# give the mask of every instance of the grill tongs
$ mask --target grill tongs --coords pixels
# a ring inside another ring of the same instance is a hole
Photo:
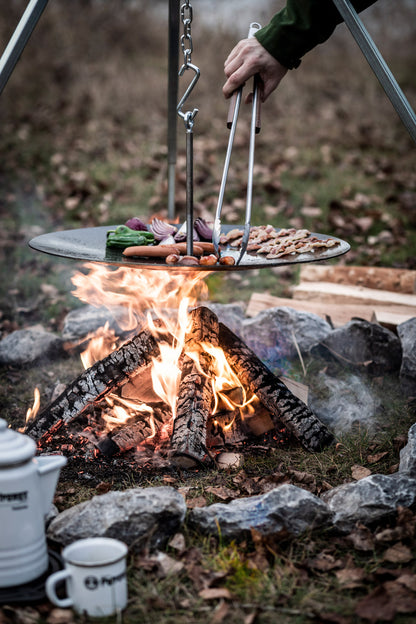
[[[251,222],[252,198],[255,136],[260,130],[260,109],[259,84],[259,78],[256,74],[253,79],[252,109],[250,133],[247,188],[245,222],[244,231],[240,253],[236,263],[238,265],[246,251],[249,238]],[[230,130],[229,138],[217,206],[214,224],[212,241],[214,245],[216,252],[219,253],[219,246],[221,230],[221,215],[231,156],[239,112],[242,97],[243,85],[232,96],[228,113],[227,126]],[[253,37],[256,31],[261,28],[260,23],[252,22],[249,27],[248,38]]]

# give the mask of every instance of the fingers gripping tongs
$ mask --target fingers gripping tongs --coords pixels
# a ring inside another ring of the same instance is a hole
[[[248,173],[247,187],[246,208],[244,231],[242,240],[240,253],[236,264],[239,264],[247,248],[249,238],[251,221],[252,197],[254,156],[255,136],[260,130],[260,114],[259,77],[255,75],[253,81],[252,112],[250,130]],[[228,115],[227,126],[230,130],[229,138],[222,178],[214,223],[212,240],[217,254],[218,252],[221,230],[221,214],[231,155],[242,96],[243,85],[233,95],[230,104]],[[248,36],[249,38],[254,36],[255,32],[261,28],[260,24],[254,22],[250,24]]]

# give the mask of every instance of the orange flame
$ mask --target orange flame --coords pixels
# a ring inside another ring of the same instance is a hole
[[[26,425],[34,419],[39,411],[40,407],[40,392],[37,386],[34,390],[34,401],[32,407],[27,408],[26,417]]]
[[[119,327],[129,338],[143,329],[149,329],[157,339],[161,357],[153,359],[151,373],[153,392],[170,407],[173,419],[176,414],[176,402],[181,374],[180,359],[184,352],[185,338],[190,328],[191,318],[188,311],[207,298],[208,289],[204,280],[208,272],[185,272],[170,270],[144,270],[140,268],[122,267],[114,268],[104,264],[88,263],[71,278],[75,288],[72,293],[83,302],[98,307],[106,307],[114,317]],[[213,415],[221,408],[231,409],[248,407],[256,396],[248,396],[229,364],[222,349],[203,342],[198,346],[212,357],[214,369],[212,384],[215,401]],[[130,418],[140,413],[145,413],[152,431],[151,438],[156,434],[153,409],[138,399],[125,399],[111,392],[105,399],[107,406],[103,419],[109,429],[123,424]],[[107,324],[89,337],[88,347],[81,355],[83,366],[88,368],[120,346],[116,334]],[[231,400],[227,392],[240,387],[241,401]],[[198,363],[198,353],[186,350],[186,354]],[[33,417],[35,406],[27,411]]]

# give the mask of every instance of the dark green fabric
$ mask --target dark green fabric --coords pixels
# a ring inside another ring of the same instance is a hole
[[[342,19],[332,0],[287,0],[286,7],[275,15],[268,25],[258,31],[255,36],[265,49],[285,67],[291,69],[299,66],[301,57],[317,45],[328,39]],[[375,3],[377,0],[351,0],[355,10],[360,11]]]

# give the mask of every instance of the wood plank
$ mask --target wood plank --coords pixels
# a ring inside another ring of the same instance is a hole
[[[406,314],[393,312],[387,310],[379,309],[374,311],[372,319],[371,318],[372,322],[377,323],[387,328],[394,329],[399,325],[415,317],[416,313],[410,314],[411,313]]]
[[[288,298],[276,297],[266,293],[253,293],[248,304],[246,311],[246,316],[253,317],[264,310],[276,307],[289,307],[296,310],[306,312],[313,313],[325,319],[329,317],[335,327],[342,326],[354,317],[358,317],[370,321],[374,321],[386,326],[396,325],[416,316],[416,309],[403,306],[398,306],[388,305],[382,306],[359,304],[338,304],[322,303],[318,301],[300,300]],[[396,322],[391,321],[395,318]]]
[[[416,270],[399,269],[384,267],[349,266],[335,265],[303,264],[300,269],[300,282],[327,282],[361,286],[369,288],[409,294],[416,294]]]
[[[292,288],[293,299],[302,300],[316,300],[322,303],[340,303],[350,304],[355,303],[369,305],[394,305],[411,307],[416,311],[416,295],[393,292],[385,290],[370,289],[365,287],[325,282],[304,282]]]
[[[309,390],[308,386],[302,383],[289,378],[285,376],[279,378],[294,395],[307,405],[308,405],[308,400]]]

